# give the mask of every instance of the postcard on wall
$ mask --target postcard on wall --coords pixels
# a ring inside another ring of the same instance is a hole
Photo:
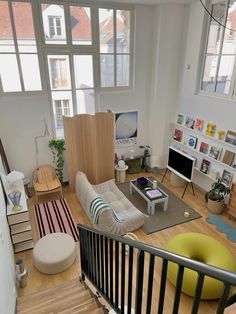
[[[230,166],[232,165],[234,160],[235,154],[234,152],[227,150],[225,150],[224,155],[222,161],[224,163]]]
[[[116,113],[115,116],[115,136],[116,144],[129,144],[131,143],[136,144],[137,140],[138,124],[138,111],[134,111],[132,112],[128,112]]]
[[[182,140],[182,136],[183,134],[182,130],[176,129],[175,130],[173,135],[173,139],[179,142],[183,141]]]
[[[236,147],[236,132],[232,131],[227,131],[226,138],[225,137],[225,142],[230,143],[228,144],[235,145]]]
[[[194,129],[201,132],[202,132],[204,124],[204,120],[198,118],[195,120]]]
[[[233,174],[226,170],[224,170],[222,176],[222,184],[223,182],[226,186],[230,187],[233,177]]]
[[[210,161],[209,161],[205,159],[203,159],[201,164],[200,171],[206,174],[209,172]]]
[[[206,135],[210,136],[214,136],[216,129],[216,125],[212,123],[208,123],[207,126],[206,131]]]
[[[184,115],[180,114],[178,114],[177,119],[177,123],[181,125],[183,125],[184,121]]]
[[[194,123],[195,121],[193,117],[189,116],[186,117],[185,126],[192,129],[194,128]]]
[[[187,141],[187,146],[191,147],[191,148],[195,149],[197,145],[198,138],[193,136],[189,135]]]
[[[209,152],[209,156],[214,159],[218,160],[220,157],[221,149],[222,151],[221,147],[213,146],[212,145]]]
[[[209,144],[204,142],[201,142],[199,151],[204,154],[208,154],[209,146]]]

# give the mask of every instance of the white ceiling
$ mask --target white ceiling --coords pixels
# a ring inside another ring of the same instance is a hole
[[[173,3],[186,4],[199,0],[102,0],[102,2],[111,2],[122,3],[135,4],[152,5],[162,4],[169,3]],[[98,0],[92,0],[95,2]]]

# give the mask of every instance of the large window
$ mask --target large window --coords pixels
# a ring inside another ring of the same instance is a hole
[[[123,7],[101,7],[97,4],[80,5],[79,2],[61,1],[51,3],[47,0],[37,1],[27,0],[23,1],[0,0],[0,92],[31,92],[43,90],[50,93],[56,133],[59,137],[63,136],[62,115],[72,115],[78,113],[95,113],[97,109],[97,94],[103,90],[123,89],[132,86],[132,62],[133,58],[131,32],[133,20],[131,8],[120,9]],[[43,76],[41,80],[40,72]]]
[[[235,85],[236,69],[235,65],[236,49],[236,0],[224,1],[212,1],[210,11],[212,16],[209,21],[208,34],[207,42],[205,51],[203,72],[201,82],[201,90],[208,93],[212,93],[218,95],[223,95],[226,97],[231,97],[236,96]]]

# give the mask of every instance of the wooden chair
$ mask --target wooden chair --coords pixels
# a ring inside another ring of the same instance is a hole
[[[62,192],[62,186],[59,180],[56,176],[55,172],[52,166],[48,165],[42,165],[37,168],[33,173],[32,180],[35,192],[36,200],[38,203],[38,196],[40,195],[47,194],[55,192],[60,192],[61,196],[62,197],[63,197]]]

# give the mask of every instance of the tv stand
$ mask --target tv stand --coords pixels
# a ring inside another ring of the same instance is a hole
[[[187,189],[189,182],[191,185],[193,194],[195,197],[194,187],[192,181],[188,180],[190,181],[188,181],[184,179],[186,182],[186,184],[183,192],[182,197],[183,198]],[[168,170],[172,171],[167,167],[165,171],[164,175],[161,181],[162,183],[164,180]]]

